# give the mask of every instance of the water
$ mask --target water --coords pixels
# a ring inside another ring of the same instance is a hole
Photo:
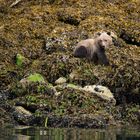
[[[56,128],[42,128],[36,127],[38,128],[30,127],[24,127],[18,126],[20,127],[12,128],[1,128],[0,131],[0,140],[140,140],[140,130],[136,129],[96,129],[81,129],[63,128],[64,129]]]

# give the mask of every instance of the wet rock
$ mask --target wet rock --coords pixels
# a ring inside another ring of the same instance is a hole
[[[27,103],[24,101],[19,100],[15,102],[15,106],[21,106],[26,109],[32,113],[34,113],[39,107],[38,108],[37,104],[31,104]],[[30,96],[30,98],[31,98],[31,97]],[[33,99],[32,98],[32,100],[33,100]]]
[[[16,128],[14,129],[18,129],[21,130],[31,128],[31,126],[23,126],[19,125],[14,127]]]
[[[88,85],[90,86],[86,86],[82,89],[84,90],[92,93],[96,95],[104,100],[106,100],[115,104],[116,102],[115,98],[114,97],[112,92],[111,94],[111,91],[106,87],[99,85],[95,86],[97,85]]]
[[[66,83],[67,79],[65,77],[61,77],[55,81],[55,84],[62,84]]]
[[[86,128],[104,128],[110,124],[111,123],[113,124],[115,121],[112,120],[111,117],[106,117],[103,115],[99,115],[85,114],[81,114],[81,115],[73,117],[69,116],[49,116],[48,119],[48,126],[53,127],[57,126],[58,127],[71,127]]]
[[[33,114],[22,107],[21,106],[17,106],[15,107],[15,111],[18,115],[19,113],[19,117],[21,115],[27,116],[31,116]]]
[[[32,118],[32,113],[20,106],[16,106],[14,109],[13,114],[15,120],[20,124],[29,124],[29,122]]]

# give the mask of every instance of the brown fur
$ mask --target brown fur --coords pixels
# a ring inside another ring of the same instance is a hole
[[[99,34],[93,39],[88,39],[80,41],[77,45],[74,50],[74,56],[77,57],[81,57],[79,58],[85,57],[90,60],[94,62],[95,64],[98,63],[106,65],[109,65],[109,62],[107,58],[105,53],[105,49],[109,47],[112,43],[112,39],[107,33],[103,32],[104,33]]]

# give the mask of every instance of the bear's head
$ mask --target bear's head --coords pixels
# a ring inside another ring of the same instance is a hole
[[[98,46],[104,49],[105,49],[112,45],[112,38],[109,33],[110,32],[101,32],[103,33],[98,33],[98,35],[95,39],[96,42]]]
[[[106,34],[110,36],[112,39],[112,44],[117,47],[119,47],[118,38],[116,34],[117,33],[115,33],[111,31],[106,31],[108,32],[104,31],[98,31],[100,32],[96,32],[94,35],[94,38],[96,38],[102,35],[102,34]]]

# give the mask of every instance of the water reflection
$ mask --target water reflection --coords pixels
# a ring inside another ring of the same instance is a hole
[[[42,128],[24,127],[18,127],[14,128],[1,128],[0,139],[1,140],[140,140],[140,131],[136,129],[100,129],[102,130],[96,129],[68,129],[50,128]]]

